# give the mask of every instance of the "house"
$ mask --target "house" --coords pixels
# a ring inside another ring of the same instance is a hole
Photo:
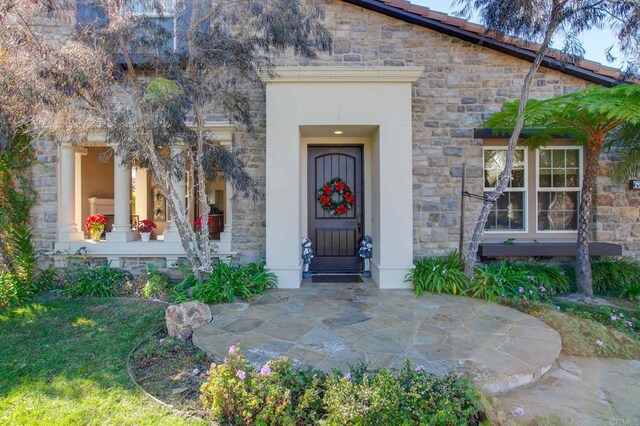
[[[301,238],[311,238],[316,256],[311,266],[314,272],[358,271],[361,263],[355,251],[365,234],[373,238],[372,278],[382,288],[405,287],[404,278],[416,257],[444,254],[459,247],[462,182],[465,190],[475,195],[491,189],[502,166],[506,141],[481,130],[481,123],[506,101],[517,99],[536,47],[517,40],[501,41],[483,37],[483,27],[400,0],[329,0],[325,3],[326,25],[334,35],[334,53],[301,63],[292,57],[280,57],[276,77],[265,78],[266,94],[256,93],[264,125],[253,135],[241,137],[239,130],[226,122],[209,122],[207,128],[224,146],[245,148],[245,162],[266,195],[260,202],[233,197],[231,187],[222,180],[207,183],[210,206],[198,206],[194,200],[191,181],[180,182],[185,201],[197,212],[208,208],[216,219],[217,255],[243,262],[266,258],[268,267],[278,274],[280,287],[298,287],[302,281]],[[39,248],[68,253],[85,246],[89,255],[108,259],[113,266],[130,267],[151,262],[167,267],[184,255],[164,202],[147,171],[121,168],[117,158],[99,162],[100,153],[108,149],[99,134],[94,134],[83,148],[38,141],[40,164],[33,169],[40,202],[33,211]],[[584,150],[569,139],[559,139],[541,150],[519,149],[512,184],[491,213],[483,242],[575,243]],[[617,243],[626,255],[640,256],[639,196],[633,190],[610,184],[603,169],[599,181],[592,241]],[[531,97],[546,98],[595,85],[616,85],[618,71],[586,60],[576,65],[561,64],[550,53],[536,77]],[[353,208],[343,214],[331,215],[318,200],[318,194],[333,177],[339,177],[353,196]],[[91,212],[111,215],[115,227],[102,242],[92,243],[82,231],[84,220]],[[152,242],[142,243],[131,229],[131,219],[150,218],[161,224]],[[464,208],[466,236],[472,231],[479,202],[467,199]]]

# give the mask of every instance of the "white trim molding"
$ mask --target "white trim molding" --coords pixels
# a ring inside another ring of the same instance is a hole
[[[266,83],[276,83],[311,82],[315,83],[322,82],[336,83],[349,82],[398,82],[411,83],[416,81],[423,73],[425,69],[424,67],[316,67],[307,66],[303,67],[277,67],[272,75],[266,72],[262,73],[262,80]]]
[[[406,67],[288,67],[275,69],[276,77],[263,76],[266,83],[266,253],[267,267],[278,276],[279,288],[299,288],[302,281],[301,238],[308,233],[307,203],[309,195],[305,189],[308,181],[306,163],[308,142],[302,130],[308,125],[327,133],[321,143],[332,144],[362,144],[366,147],[364,153],[365,182],[369,182],[370,199],[364,203],[371,206],[369,216],[365,216],[364,232],[373,238],[372,279],[382,288],[408,288],[404,278],[413,266],[412,85],[423,73],[424,68]],[[368,135],[348,136],[348,129],[371,129]],[[337,126],[347,131],[339,137],[334,136]],[[384,204],[378,198],[381,193],[386,194]]]

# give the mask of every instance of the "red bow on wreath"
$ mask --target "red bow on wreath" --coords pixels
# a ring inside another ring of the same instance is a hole
[[[349,187],[340,177],[334,177],[319,189],[317,197],[318,200],[323,209],[334,215],[343,215],[353,208],[355,197]]]

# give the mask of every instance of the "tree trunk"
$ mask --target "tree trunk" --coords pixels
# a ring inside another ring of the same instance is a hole
[[[598,172],[599,157],[601,152],[604,141],[604,135],[599,135],[588,140],[586,150],[586,158],[583,179],[579,212],[576,257],[576,276],[577,292],[583,296],[589,298],[593,297],[593,291],[592,272],[590,263],[588,234],[591,222],[594,187]]]
[[[553,20],[547,29],[544,40],[533,62],[525,79],[520,97],[520,101],[516,123],[508,144],[505,166],[495,189],[486,197],[480,210],[473,234],[470,239],[468,250],[466,254],[465,268],[465,273],[471,280],[473,277],[479,243],[484,231],[488,216],[495,202],[502,194],[510,182],[516,147],[523,127],[525,122],[525,109],[529,98],[530,88],[534,77],[543,59],[557,27],[557,23]]]
[[[209,237],[208,217],[209,218],[208,202],[206,190],[206,174],[203,166],[204,152],[204,125],[201,105],[196,104],[193,108],[197,130],[197,151],[195,157],[195,164],[191,164],[193,168],[195,165],[197,179],[198,183],[197,188],[197,193],[200,204],[203,210],[200,214],[201,221],[200,240],[202,249],[200,263],[202,272],[212,272],[211,249],[211,245]]]

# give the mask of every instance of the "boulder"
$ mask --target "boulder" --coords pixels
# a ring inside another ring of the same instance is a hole
[[[212,315],[209,306],[203,303],[195,301],[191,301],[168,306],[165,316],[168,334],[173,337],[185,340],[191,337],[193,331],[205,325],[211,321]]]

